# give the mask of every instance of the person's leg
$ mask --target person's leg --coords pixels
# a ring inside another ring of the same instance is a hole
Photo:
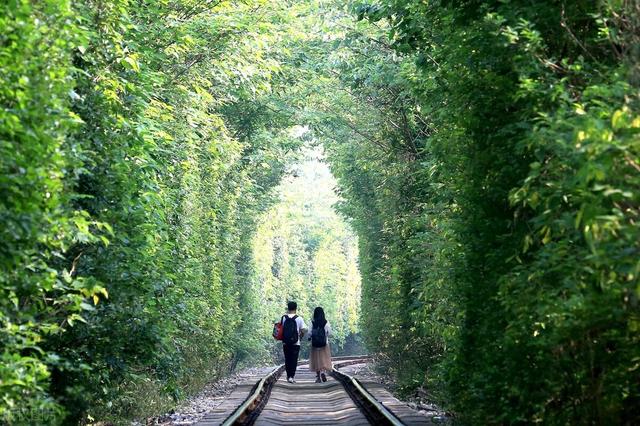
[[[295,374],[294,370],[292,373],[292,365],[295,365],[292,361],[292,359],[293,351],[291,350],[293,345],[283,345],[284,354],[285,360],[285,369],[286,371],[287,379],[291,378]]]
[[[322,382],[326,382],[327,380],[326,376],[326,372],[331,370],[331,354],[329,345],[328,342],[325,348],[323,348],[322,364],[322,368],[321,377]]]
[[[300,346],[298,345],[291,345],[291,349],[292,353],[291,358],[292,358],[291,365],[291,375],[292,379],[294,377],[296,372],[298,359],[300,350]]]

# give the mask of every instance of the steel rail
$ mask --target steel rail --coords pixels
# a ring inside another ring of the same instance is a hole
[[[359,405],[361,410],[373,424],[381,425],[404,426],[404,423],[394,414],[371,394],[365,387],[361,385],[357,379],[345,373],[339,371],[334,367],[332,374],[338,381],[342,383],[348,393],[357,405]],[[342,364],[345,365],[353,364],[353,362]]]
[[[282,364],[260,380],[244,402],[223,422],[221,426],[244,425],[254,410],[264,402],[264,397],[270,393],[270,386],[278,379],[285,367],[284,364]]]
[[[363,355],[365,356],[361,356],[355,357],[349,356],[337,358],[333,358],[333,368],[338,369],[346,366],[364,363],[373,361],[372,357],[368,355]]]

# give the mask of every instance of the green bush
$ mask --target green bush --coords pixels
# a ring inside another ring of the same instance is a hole
[[[124,419],[156,413],[236,365],[241,357],[263,350],[262,346],[247,347],[242,338],[255,327],[238,314],[245,301],[247,272],[237,265],[251,254],[250,238],[256,228],[256,215],[271,203],[270,191],[279,181],[300,140],[287,135],[291,123],[283,113],[248,108],[268,101],[276,89],[287,84],[276,73],[287,56],[264,58],[265,45],[277,37],[269,23],[283,11],[274,7],[261,16],[249,13],[255,4],[206,6],[196,2],[136,3],[124,0],[106,2],[12,1],[2,7],[1,63],[2,205],[2,273],[0,278],[3,364],[0,379],[3,390],[0,414],[5,421],[20,422],[14,413],[56,411],[58,418],[47,416],[50,423]]]
[[[363,270],[363,330],[371,348],[378,351],[408,390],[425,383],[464,423],[609,423],[632,424],[638,421],[638,280],[638,106],[637,2],[425,2],[399,0],[357,5],[356,14],[387,28],[389,44],[381,38],[365,44],[371,57],[351,60],[343,75],[362,100],[381,110],[356,123],[368,132],[354,145],[345,137],[333,143],[333,166],[347,200],[344,211],[354,219],[361,243],[361,263]]]

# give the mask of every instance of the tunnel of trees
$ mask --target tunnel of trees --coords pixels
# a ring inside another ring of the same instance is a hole
[[[0,420],[17,424],[27,413],[46,412],[50,424],[119,421],[156,414],[237,366],[273,361],[275,348],[269,332],[288,298],[298,298],[307,317],[314,303],[323,303],[337,327],[338,346],[357,337],[407,394],[421,385],[462,424],[638,424],[640,420],[640,4],[638,0],[349,0],[4,0],[0,11]]]

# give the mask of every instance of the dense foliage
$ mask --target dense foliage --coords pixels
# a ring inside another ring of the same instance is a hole
[[[241,362],[271,359],[276,349],[267,336],[287,297],[296,297],[306,318],[315,304],[325,305],[341,344],[361,328],[367,345],[407,392],[423,385],[464,423],[634,424],[640,420],[640,229],[639,0],[560,1],[378,0],[370,2],[233,0],[110,1],[8,0],[0,6],[0,420],[11,423],[70,423],[125,419],[155,413]],[[300,160],[322,144],[340,196],[332,191],[333,180],[316,160]],[[334,202],[347,221],[336,217],[329,204]],[[362,304],[356,304],[362,274]]]
[[[380,352],[408,389],[426,382],[465,423],[635,423],[640,415],[640,366],[638,286],[640,228],[638,224],[640,153],[638,102],[638,2],[407,1],[397,0],[356,6],[358,17],[376,23],[382,30],[344,36],[345,53],[339,56],[340,77],[355,97],[341,103],[357,113],[348,117],[351,131],[330,134],[329,156],[347,202],[342,209],[353,218],[359,236],[363,282],[363,329],[371,349]]]
[[[49,0],[44,2],[10,1],[1,6],[1,180],[0,187],[2,234],[0,286],[2,345],[0,418],[4,421],[30,423],[84,420],[129,417],[157,411],[167,403],[216,376],[261,347],[251,347],[255,324],[242,317],[251,296],[245,259],[250,258],[256,218],[271,202],[270,188],[276,186],[302,140],[288,135],[288,117],[260,105],[287,85],[292,73],[285,73],[287,53],[265,54],[281,35],[273,23],[287,19],[277,6],[256,15],[263,2],[150,2]]]

